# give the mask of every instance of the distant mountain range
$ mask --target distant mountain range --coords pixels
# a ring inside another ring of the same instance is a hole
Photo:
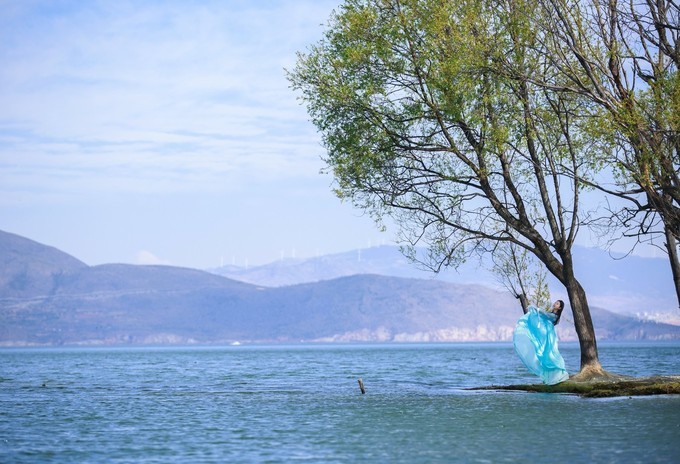
[[[249,283],[199,270],[167,266],[142,266],[118,264],[90,266],[56,249],[10,233],[0,231],[0,346],[39,345],[164,344],[273,342],[508,341],[521,310],[518,304],[508,293],[482,285],[408,277],[411,268],[404,258],[397,258],[392,249],[382,247],[361,252],[365,261],[373,253],[386,253],[392,261],[371,258],[377,271],[383,273],[404,273],[402,277],[372,274],[351,274],[352,265],[345,263],[346,276],[333,277],[340,267],[337,257],[320,258],[312,263],[298,262],[298,269],[309,269],[307,278],[327,276],[314,282],[285,285],[274,269],[279,266],[279,274],[290,276],[296,266],[277,264],[257,270],[278,281],[278,286]],[[593,316],[599,340],[655,340],[680,339],[680,327],[621,315],[593,308]],[[559,325],[561,340],[575,340],[573,328],[568,322]],[[256,270],[232,270],[246,274]]]
[[[461,284],[476,284],[503,291],[505,290],[493,275],[477,261],[466,262],[457,269],[446,269],[437,274],[411,263],[396,246],[382,246],[306,259],[285,259],[265,265],[250,267],[226,266],[211,269],[207,271],[233,279],[264,286],[282,286],[333,279],[350,275],[369,274],[440,281]],[[604,250],[575,246],[574,251],[577,275],[588,294],[590,304],[602,307],[614,312],[655,319],[673,321],[680,324],[680,313],[672,282],[668,261],[664,258],[647,258],[633,255],[616,259]],[[557,280],[549,276],[551,291],[555,297],[566,299],[565,290]]]

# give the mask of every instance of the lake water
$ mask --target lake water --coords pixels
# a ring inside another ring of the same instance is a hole
[[[469,387],[538,382],[520,363],[510,344],[436,344],[428,345],[350,345],[250,346],[202,348],[0,349],[0,463],[90,462],[197,463],[205,462],[416,463],[531,462],[680,463],[680,396],[664,396],[606,399],[586,399],[570,395],[465,390]],[[639,376],[680,373],[680,343],[668,344],[601,344],[599,354],[604,367],[610,371]],[[560,347],[570,371],[578,371],[579,346],[565,343]],[[360,394],[357,378],[363,379],[367,394]]]

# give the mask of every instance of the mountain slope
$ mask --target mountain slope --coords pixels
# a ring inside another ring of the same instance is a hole
[[[0,345],[122,344],[268,342],[331,341],[508,341],[521,311],[516,301],[508,293],[481,286],[440,281],[373,275],[356,275],[311,283],[269,288],[236,281],[202,271],[166,266],[140,266],[113,264],[90,267],[52,248],[3,233],[0,237],[0,262],[10,263],[3,271],[4,280],[0,288]],[[680,339],[680,327],[642,321],[592,308],[599,339],[635,340]],[[558,327],[562,340],[576,339],[566,311],[565,322]],[[29,284],[17,289],[17,276],[22,276]]]
[[[213,273],[244,282],[267,286],[281,286],[320,281],[361,274],[375,274],[400,277],[436,280],[461,284],[477,284],[495,288],[502,288],[495,277],[475,260],[464,263],[457,269],[445,269],[438,274],[421,269],[403,256],[396,246],[383,246],[306,259],[287,259],[260,266],[244,268],[229,266],[208,270]],[[659,315],[659,319],[671,317],[680,321],[677,309],[677,302],[668,263],[665,258],[646,258],[637,256],[615,259],[604,250],[575,246],[574,253],[577,276],[587,292],[590,303],[618,313]],[[556,298],[566,298],[564,288],[553,277],[549,276],[551,290]]]
[[[0,298],[9,297],[29,297],[37,294],[48,294],[56,287],[62,275],[87,268],[86,264],[67,254],[52,247],[46,246],[32,240],[0,230]]]
[[[484,339],[488,341],[506,339],[518,316],[518,307],[509,295],[483,287],[458,285],[442,282],[369,275],[360,275],[320,282],[272,289],[261,294],[258,306],[280,315],[274,319],[283,321],[279,327],[282,331],[304,340],[345,341],[432,341]],[[459,331],[455,337],[439,331]],[[484,335],[478,334],[478,330],[485,331]]]

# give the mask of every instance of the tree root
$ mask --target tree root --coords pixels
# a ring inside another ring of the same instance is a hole
[[[583,397],[600,398],[625,396],[629,397],[645,395],[680,395],[680,375],[662,376],[656,376],[641,378],[622,376],[605,372],[605,377],[589,377],[587,381],[581,381],[570,379],[555,385],[533,384],[482,387],[472,388],[470,390],[524,391],[529,392],[575,394]]]
[[[594,365],[588,365],[583,367],[580,372],[570,377],[568,381],[579,382],[616,382],[634,379],[632,377],[609,372],[605,370],[598,364]]]

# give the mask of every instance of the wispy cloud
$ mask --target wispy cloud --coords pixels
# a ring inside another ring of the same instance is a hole
[[[136,263],[143,265],[167,265],[171,264],[170,262],[162,259],[158,257],[152,253],[146,250],[142,250],[137,253],[137,258]]]
[[[0,102],[0,183],[5,195],[12,195],[12,189],[41,190],[56,193],[94,189],[151,190],[211,189],[238,186],[251,177],[316,176],[320,165],[318,140],[289,88],[282,69],[294,63],[295,53],[320,35],[319,19],[328,15],[333,5],[326,2],[252,2],[246,1],[104,2],[19,2],[12,3],[0,13]]]

